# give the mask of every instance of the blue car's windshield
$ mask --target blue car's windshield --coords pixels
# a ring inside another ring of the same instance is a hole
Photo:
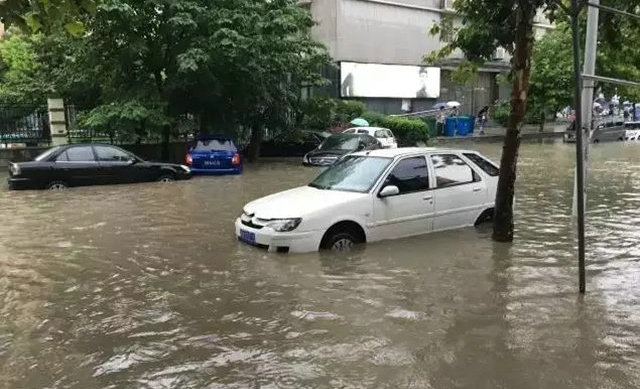
[[[339,161],[319,175],[309,186],[320,189],[349,191],[365,193],[370,190],[392,161],[392,159],[388,158],[360,156],[347,156]]]
[[[229,151],[236,152],[237,149],[233,142],[229,139],[212,139],[210,140],[199,140],[193,148],[194,151]]]

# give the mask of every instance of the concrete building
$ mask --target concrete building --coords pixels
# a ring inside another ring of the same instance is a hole
[[[453,26],[456,22],[452,8],[453,0],[303,0],[302,5],[309,8],[317,24],[312,33],[315,39],[325,44],[339,68],[341,62],[353,62],[371,64],[386,64],[424,66],[423,56],[442,47],[447,41],[447,34],[430,35],[429,30],[436,24],[449,14]],[[476,82],[471,85],[457,85],[451,82],[451,72],[463,57],[461,53],[455,53],[440,65],[440,97],[434,98],[358,97],[372,109],[386,113],[398,113],[409,110],[418,111],[432,107],[435,102],[456,100],[462,103],[462,111],[468,114],[476,113],[483,105],[490,105],[498,99],[508,98],[510,88],[499,83],[499,74],[508,71],[509,59],[503,50],[498,50],[493,61],[481,69]],[[332,81],[332,85],[322,92],[338,98],[341,94],[341,79],[339,70],[327,69],[326,76]],[[552,27],[540,14],[536,21],[537,35]]]

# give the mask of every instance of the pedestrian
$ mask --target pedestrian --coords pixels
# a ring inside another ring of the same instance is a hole
[[[444,106],[440,106],[440,111],[436,117],[436,120],[438,128],[438,133],[440,134],[444,134],[444,127],[446,118],[446,114],[444,108]]]
[[[489,106],[484,106],[479,112],[477,118],[480,129],[480,135],[484,135],[485,134],[484,130],[488,119],[488,116]]]

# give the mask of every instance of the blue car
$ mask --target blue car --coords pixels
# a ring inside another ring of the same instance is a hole
[[[238,148],[232,138],[225,136],[212,136],[198,139],[195,145],[187,152],[186,159],[187,165],[191,168],[191,172],[195,174],[242,174],[242,161],[239,153]]]

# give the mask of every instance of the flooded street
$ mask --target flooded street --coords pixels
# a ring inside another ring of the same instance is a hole
[[[330,254],[274,255],[236,242],[233,223],[245,202],[276,191],[305,184],[317,171],[299,166],[297,160],[249,165],[242,177],[200,177],[187,182],[80,188],[62,192],[7,192],[4,172],[0,194],[0,388],[547,388],[640,388],[640,145],[615,143],[594,146],[589,180],[587,296],[578,296],[575,228],[570,217],[574,159],[572,145],[522,144],[516,204],[516,237],[513,246],[491,242],[489,226],[373,244],[344,258]],[[499,162],[500,144],[476,145],[476,149]]]

